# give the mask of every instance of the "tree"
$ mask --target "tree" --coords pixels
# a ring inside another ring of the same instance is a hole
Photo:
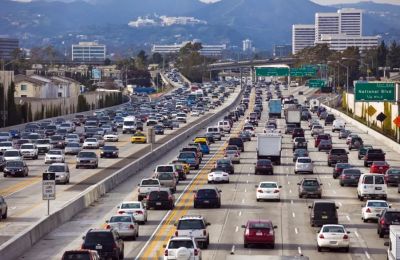
[[[386,46],[384,41],[383,40],[377,49],[377,67],[383,67],[387,65],[387,60],[386,62],[388,51],[388,50]]]
[[[135,60],[136,67],[139,69],[143,69],[142,70],[146,69],[147,65],[147,56],[144,50],[141,50],[138,54]]]
[[[17,110],[17,106],[16,106],[14,97],[15,91],[15,86],[14,82],[11,82],[7,92],[7,100],[8,120],[8,125],[15,125],[20,123],[21,121],[21,117]]]
[[[160,64],[163,62],[163,58],[161,54],[159,53],[153,53],[151,60],[152,60],[151,63],[162,65]]]
[[[398,45],[397,45],[396,41],[393,41],[389,49],[387,56],[387,65],[392,68],[400,68],[400,46]]]
[[[111,60],[108,58],[107,57],[104,61],[104,65],[108,66],[111,65]]]

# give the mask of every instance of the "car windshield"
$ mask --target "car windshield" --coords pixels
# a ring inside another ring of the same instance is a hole
[[[80,153],[79,153],[78,157],[92,158],[96,158],[96,154],[92,152],[82,152]]]
[[[30,144],[25,144],[21,146],[21,149],[34,149],[35,148],[34,145]]]
[[[319,185],[318,181],[314,180],[304,180],[303,182],[303,186],[319,186]]]
[[[12,143],[10,142],[1,142],[0,145],[2,147],[11,147],[12,145]]]
[[[398,222],[400,223],[400,212],[386,212],[385,217],[385,218],[387,221]]]
[[[69,260],[91,260],[90,253],[88,252],[83,252],[77,251],[75,252],[65,252],[62,258],[62,259]]]
[[[23,166],[23,162],[21,161],[9,161],[7,162],[6,163],[6,167],[21,167]]]
[[[180,159],[184,159],[195,158],[195,154],[193,153],[180,153],[178,158]]]
[[[134,126],[135,124],[135,122],[133,121],[124,121],[124,125],[127,126]]]
[[[85,243],[92,244],[102,244],[106,245],[107,244],[113,244],[114,242],[114,240],[113,236],[111,232],[107,231],[108,232],[90,232],[86,235],[85,239]]]
[[[50,140],[46,139],[39,139],[39,141],[38,139],[36,143],[39,144],[50,144]]]
[[[62,151],[60,150],[51,150],[47,153],[49,154],[54,155],[62,155]]]
[[[172,172],[174,171],[173,166],[159,166],[156,168],[156,172]]]
[[[389,169],[388,173],[387,171],[388,174],[399,175],[400,173],[400,169]]]
[[[95,138],[89,138],[84,141],[86,142],[97,142],[97,139]]]
[[[173,177],[170,172],[160,172],[158,175],[158,179],[161,180],[169,180],[173,179]]]
[[[261,183],[259,187],[262,188],[276,188],[278,187],[276,183]]]
[[[345,231],[343,227],[337,226],[324,226],[323,231],[321,232],[326,233],[345,233]]]
[[[112,150],[113,151],[117,150],[117,147],[113,146],[105,146],[101,149],[106,150]]]
[[[64,139],[60,136],[58,136],[54,135],[54,136],[49,137],[51,138],[51,140],[55,141],[59,141]]]
[[[5,133],[4,132],[0,133],[0,136],[9,137],[9,133]]]
[[[192,240],[173,240],[169,242],[168,249],[177,249],[182,247],[190,249],[194,248],[194,245]]]
[[[139,209],[141,208],[140,203],[124,203],[121,205],[121,209]]]
[[[337,163],[335,167],[338,168],[343,169],[352,167],[353,166],[347,163]]]
[[[50,165],[48,169],[49,172],[63,172],[65,171],[65,167],[62,165]]]
[[[388,207],[388,206],[387,202],[381,201],[369,201],[367,204],[368,207]]]
[[[188,219],[184,220],[180,220],[177,227],[178,230],[183,230],[200,229],[205,229],[204,223],[202,220],[198,219]]]
[[[145,179],[147,180],[142,180],[141,184],[142,186],[147,185],[159,185],[159,181],[158,181],[154,179]]]
[[[197,198],[215,198],[217,197],[217,193],[215,189],[202,189],[197,191]]]
[[[65,137],[68,139],[77,139],[80,138],[76,135],[72,135],[70,134]]]
[[[307,158],[300,158],[296,161],[298,161],[298,163],[311,163],[311,159]]]
[[[249,223],[248,228],[253,229],[270,229],[271,227],[272,226],[268,223],[262,222],[251,222],[253,223]]]
[[[132,221],[132,217],[130,216],[115,216],[111,217],[109,222],[112,223],[120,222],[124,222],[131,223]]]
[[[333,203],[315,203],[314,205],[314,209],[317,211],[336,211],[336,205]]]
[[[136,133],[132,136],[137,136],[141,137],[146,136],[142,133],[138,133],[140,132]]]
[[[374,161],[373,164],[377,166],[385,166],[388,164],[384,161]]]
[[[78,143],[69,143],[65,146],[68,147],[80,147],[80,144]]]
[[[10,156],[8,157],[15,156],[20,156],[20,155],[19,151],[7,151],[3,153],[5,154],[4,155],[5,157]]]
[[[358,169],[345,169],[343,172],[343,174],[348,175],[360,175],[362,174],[360,170]]]

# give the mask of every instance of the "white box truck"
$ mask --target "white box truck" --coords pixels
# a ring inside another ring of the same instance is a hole
[[[301,111],[298,109],[294,107],[289,107],[285,112],[286,125],[287,124],[294,124],[298,127],[300,127],[301,123]]]
[[[258,134],[257,139],[257,158],[260,159],[269,159],[275,164],[280,166],[281,160],[282,138],[281,134],[277,133],[266,133],[264,134]]]
[[[390,226],[389,235],[389,241],[384,243],[386,246],[390,246],[389,247],[387,250],[387,259],[390,260],[400,260],[400,226],[396,225],[392,225]]]

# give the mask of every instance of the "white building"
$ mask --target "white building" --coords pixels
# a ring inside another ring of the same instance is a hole
[[[99,44],[95,42],[79,42],[79,44],[72,45],[72,61],[98,61],[105,60],[106,56],[106,46],[102,44]]]
[[[339,34],[340,32],[340,17],[339,13],[316,13],[315,16],[315,42],[319,41],[321,39],[321,35],[324,34]]]
[[[323,44],[328,44],[329,48],[332,50],[338,51],[342,51],[348,48],[349,47],[357,47],[361,50],[363,50],[371,48],[378,46],[379,38],[378,36],[350,36],[345,34],[327,35],[322,34],[320,40],[316,43]]]
[[[253,50],[252,45],[252,41],[250,39],[246,39],[242,41],[242,46],[243,44],[242,48],[243,52],[249,52]]]
[[[178,53],[182,47],[184,47],[188,42],[184,42],[180,44],[166,45],[153,45],[152,49],[152,53],[168,54],[173,53]],[[210,45],[202,44],[202,48],[199,52],[201,55],[206,56],[221,56],[223,51],[227,49],[225,44],[217,45]]]
[[[340,32],[349,36],[362,36],[362,10],[355,9],[351,8],[346,8],[348,9],[342,9],[338,10],[338,14],[340,15]]]
[[[295,54],[304,48],[314,46],[315,40],[315,25],[311,24],[296,24],[292,26],[292,53]]]

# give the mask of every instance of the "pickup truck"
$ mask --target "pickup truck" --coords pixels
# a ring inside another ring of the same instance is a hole
[[[365,167],[369,167],[372,162],[375,161],[385,161],[385,154],[382,149],[368,149],[364,157],[364,165]]]
[[[152,191],[154,190],[158,190],[161,186],[160,181],[157,179],[150,178],[148,179],[142,179],[140,183],[140,184],[137,185],[139,186],[138,193],[138,200],[141,201]]]
[[[349,151],[348,153],[345,149],[339,148],[333,148],[335,149],[331,149],[328,153],[328,165],[329,167],[336,164],[337,163],[348,163],[348,157]]]

